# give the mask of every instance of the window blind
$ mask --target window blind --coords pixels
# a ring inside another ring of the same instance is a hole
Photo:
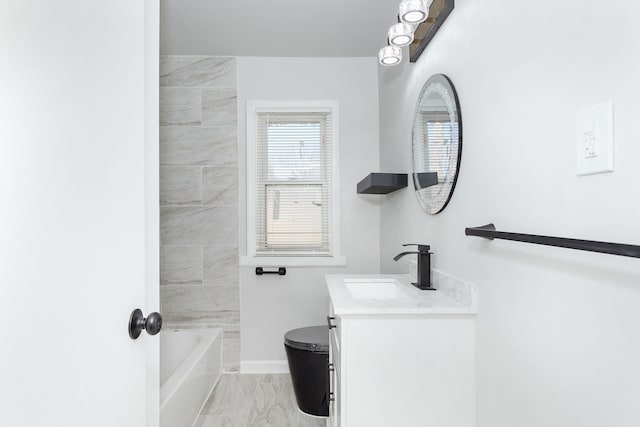
[[[331,149],[331,114],[327,112],[306,113],[274,112],[257,112],[256,128],[256,255],[288,255],[325,256],[331,254],[329,217],[332,204],[331,195]]]
[[[417,116],[419,123],[417,127],[419,133],[417,136],[419,141],[423,141],[421,145],[420,155],[413,161],[425,171],[438,172],[438,185],[419,190],[427,194],[429,198],[435,200],[448,196],[453,185],[454,173],[451,169],[457,163],[458,145],[452,143],[458,141],[458,128],[457,123],[451,122],[448,113],[444,111],[424,111]]]

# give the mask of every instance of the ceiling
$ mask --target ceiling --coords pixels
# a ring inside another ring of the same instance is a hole
[[[367,57],[376,56],[379,49],[386,44],[386,32],[389,26],[396,22],[399,0],[173,0],[161,0],[161,12],[160,49],[162,54],[189,55],[267,56],[284,57]]]

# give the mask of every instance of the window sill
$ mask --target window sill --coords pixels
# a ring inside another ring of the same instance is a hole
[[[278,257],[256,256],[240,256],[240,266],[247,267],[344,267],[348,264],[345,256],[317,257],[300,257],[282,256]]]

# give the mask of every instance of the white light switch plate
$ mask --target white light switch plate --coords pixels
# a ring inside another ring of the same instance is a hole
[[[577,117],[576,139],[577,145],[576,151],[577,157],[577,175],[586,175],[606,172],[610,172],[614,170],[613,154],[613,104],[611,100],[602,103],[578,112]]]

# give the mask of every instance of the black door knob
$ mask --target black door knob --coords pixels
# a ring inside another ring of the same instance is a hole
[[[137,339],[140,335],[142,330],[146,330],[149,335],[155,335],[159,333],[162,327],[162,316],[156,312],[151,313],[147,318],[144,318],[142,311],[139,309],[135,309],[131,314],[128,327],[129,335],[131,339]]]

